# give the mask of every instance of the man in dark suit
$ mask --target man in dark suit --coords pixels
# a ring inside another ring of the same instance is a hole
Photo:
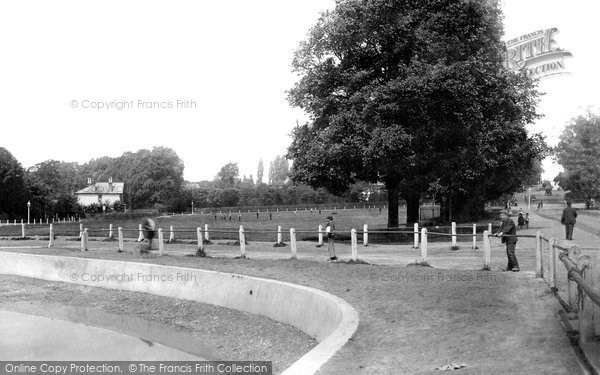
[[[501,237],[501,242],[506,244],[506,248],[508,261],[507,268],[502,270],[507,271],[519,272],[519,266],[518,261],[515,254],[516,244],[518,240],[516,236],[516,226],[514,222],[506,211],[502,211],[500,215],[502,220],[502,222],[498,231],[495,235],[497,237]]]
[[[576,220],[577,216],[577,212],[575,208],[571,207],[571,202],[567,200],[567,207],[563,211],[561,219],[561,223],[565,226],[566,234],[566,240],[572,240],[573,230]]]

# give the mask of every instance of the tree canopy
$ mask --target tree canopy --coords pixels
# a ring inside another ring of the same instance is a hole
[[[23,215],[27,210],[26,206],[28,193],[25,184],[25,172],[21,165],[7,149],[0,147],[0,217],[5,217],[19,215]]]
[[[571,122],[564,130],[555,151],[555,160],[565,169],[555,179],[563,190],[570,191],[570,197],[577,199],[599,198],[600,196],[600,144],[600,116],[590,112],[585,115],[581,115],[575,118]]]
[[[293,62],[294,71],[300,75],[300,80],[289,92],[289,102],[310,114],[310,122],[294,129],[287,157],[293,160],[291,175],[293,181],[324,187],[335,193],[341,193],[357,180],[385,183],[390,207],[387,226],[398,226],[398,192],[408,202],[408,223],[418,220],[419,196],[435,181],[445,187],[442,198],[451,213],[461,211],[468,213],[483,209],[484,202],[521,187],[537,159],[543,155],[545,147],[541,136],[529,136],[524,126],[537,118],[535,107],[538,95],[532,80],[523,73],[512,73],[503,66],[504,45],[501,40],[502,31],[500,11],[496,2],[468,0],[340,0],[333,11],[325,12],[296,52]]]

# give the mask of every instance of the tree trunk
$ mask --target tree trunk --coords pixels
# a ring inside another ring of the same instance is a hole
[[[388,192],[388,223],[387,228],[397,228],[399,225],[399,217],[398,213],[399,207],[399,188],[397,182],[396,184],[386,183],[386,188]]]
[[[419,222],[419,214],[420,192],[413,190],[408,190],[403,193],[403,198],[405,199],[407,207],[406,221],[407,227],[412,225]]]

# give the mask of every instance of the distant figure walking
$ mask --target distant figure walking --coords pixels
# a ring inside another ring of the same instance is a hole
[[[502,211],[500,215],[502,220],[502,222],[498,231],[495,235],[497,237],[501,237],[501,242],[506,244],[506,249],[508,262],[507,267],[502,271],[508,271],[519,272],[519,266],[517,258],[515,253],[516,245],[518,240],[516,236],[516,227],[514,221],[510,219],[510,215],[506,211]]]
[[[526,213],[525,216],[525,220],[524,218],[525,224],[525,228],[528,229],[529,227],[529,213]]]
[[[567,240],[572,240],[573,233],[573,229],[576,222],[577,212],[575,208],[573,208],[571,202],[567,200],[567,207],[563,211],[561,219],[561,224],[565,225],[566,237]]]
[[[518,218],[518,223],[519,229],[523,229],[523,228],[525,224],[525,220],[523,214],[523,212],[520,212]]]
[[[337,256],[335,254],[335,225],[333,221],[333,217],[331,216],[327,216],[326,230],[328,241],[328,248],[329,260],[337,260]]]

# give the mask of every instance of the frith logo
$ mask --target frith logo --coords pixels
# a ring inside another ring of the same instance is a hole
[[[554,38],[559,29],[551,27],[550,29],[540,30],[509,40],[506,44],[506,68],[514,70],[521,70],[525,69],[527,73],[535,78],[539,78],[551,75],[566,73],[564,59],[564,57],[572,56],[571,52],[559,48]]]

